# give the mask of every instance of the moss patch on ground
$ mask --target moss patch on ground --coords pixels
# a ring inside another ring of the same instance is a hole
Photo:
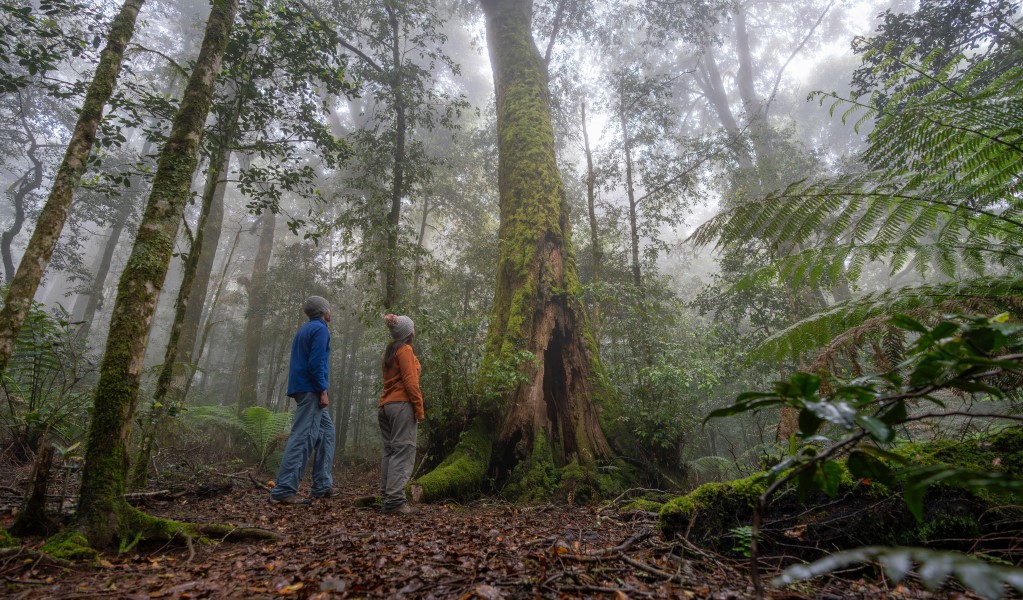
[[[0,528],[0,548],[4,548],[17,547],[21,545],[20,540],[14,537],[4,528]]]
[[[1023,518],[1023,493],[1013,499],[997,498],[981,490],[977,492],[943,485],[933,486],[924,497],[924,520],[918,523],[909,512],[901,495],[901,484],[889,487],[852,478],[841,462],[842,469],[837,496],[833,499],[818,492],[800,502],[793,488],[776,494],[765,513],[761,544],[765,552],[783,552],[811,559],[824,552],[864,545],[924,545],[937,548],[958,549],[982,536],[994,537]],[[686,536],[689,540],[726,554],[736,554],[735,543],[727,536],[735,527],[749,526],[756,501],[767,487],[761,473],[747,478],[725,483],[709,483],[666,503],[660,510],[660,529],[666,537]],[[917,465],[947,464],[989,471],[1002,471],[1018,477],[1023,473],[1023,428],[1016,427],[982,439],[955,443],[947,440],[899,446],[893,450]]]
[[[67,530],[54,535],[47,539],[39,551],[59,559],[68,560],[92,560],[98,556],[98,552],[90,547],[85,535],[76,530]]]

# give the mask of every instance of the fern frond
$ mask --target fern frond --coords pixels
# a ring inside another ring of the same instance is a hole
[[[749,356],[750,360],[774,358],[783,355],[790,358],[796,358],[809,348],[820,348],[835,344],[834,351],[851,340],[861,339],[865,331],[880,330],[888,317],[898,313],[920,315],[931,312],[989,313],[1007,311],[1018,317],[1023,317],[1018,300],[1023,293],[1023,277],[1012,278],[988,277],[886,290],[837,304],[798,322],[764,340]]]

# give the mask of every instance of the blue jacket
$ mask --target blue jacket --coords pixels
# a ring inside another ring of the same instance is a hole
[[[293,340],[291,352],[287,395],[292,396],[308,392],[318,393],[328,388],[328,380],[330,345],[330,333],[325,321],[318,319],[311,319],[299,329]]]

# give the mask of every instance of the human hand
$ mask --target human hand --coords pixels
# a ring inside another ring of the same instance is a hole
[[[329,404],[329,399],[327,391],[325,390],[320,392],[319,403],[320,408],[327,408]]]

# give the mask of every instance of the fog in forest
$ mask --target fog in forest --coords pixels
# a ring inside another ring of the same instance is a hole
[[[388,312],[412,317],[427,417],[419,428],[416,478],[430,472],[487,424],[487,491],[529,499],[525,457],[549,441],[552,468],[584,467],[602,475],[634,468],[650,488],[677,490],[753,475],[779,463],[796,442],[860,426],[885,444],[896,438],[886,417],[848,418],[809,405],[867,374],[903,370],[945,314],[1018,316],[1019,156],[1005,158],[986,146],[950,147],[950,137],[927,128],[936,123],[966,132],[1004,122],[988,115],[999,103],[1020,50],[1020,5],[1015,1],[803,0],[538,0],[531,5],[534,52],[498,48],[504,22],[483,10],[496,1],[242,0],[212,86],[183,217],[162,215],[174,245],[168,266],[137,248],[147,200],[184,196],[184,188],[153,189],[176,118],[182,119],[211,18],[209,0],[147,0],[142,6],[80,178],[72,177],[70,205],[50,257],[25,259],[43,268],[41,280],[4,356],[0,432],[4,456],[24,466],[50,441],[70,460],[83,461],[91,418],[105,393],[104,355],[129,364],[126,439],[132,490],[218,465],[273,474],[279,465],[295,404],[287,395],[293,335],[307,321],[302,302],[314,294],[330,301],[330,413],[336,434],[335,473],[373,470],[379,457],[378,405]],[[2,5],[0,41],[0,254],[8,303],[16,301],[15,275],[39,228],[72,136],[122,1],[22,0]],[[901,427],[899,441],[987,435],[993,425],[967,418],[981,394],[987,411],[1018,411],[1018,381],[1005,378],[990,388],[961,382],[938,394],[958,418]],[[522,124],[547,120],[525,108],[536,95],[549,109],[557,171],[515,167],[540,162],[552,144]],[[754,408],[743,392],[774,389],[814,378],[811,391]],[[148,334],[115,326],[135,313],[128,303],[142,293],[156,301]],[[142,367],[117,344],[121,336],[145,341]],[[536,397],[548,407],[514,422],[525,399]],[[529,183],[550,183],[554,200],[530,196]],[[131,263],[153,280],[128,283]],[[534,239],[528,228],[567,222]],[[506,82],[540,81],[530,92]],[[169,172],[182,160],[167,158],[159,171]]]

